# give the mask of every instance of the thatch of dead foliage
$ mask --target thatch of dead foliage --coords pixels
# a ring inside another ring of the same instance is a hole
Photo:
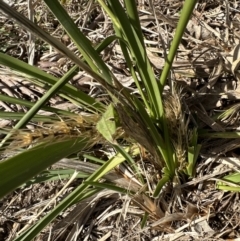
[[[174,193],[168,191],[168,187],[163,191],[164,201],[159,208],[167,214],[159,220],[150,220],[144,229],[140,228],[141,217],[145,212],[127,197],[110,191],[103,191],[90,200],[84,202],[61,214],[36,240],[70,240],[74,237],[78,240],[143,240],[147,241],[168,240],[239,240],[240,234],[240,205],[239,194],[217,190],[215,184],[217,180],[227,173],[240,170],[239,149],[240,141],[236,139],[209,139],[203,138],[199,140],[203,145],[197,167],[195,178],[181,186],[174,187]],[[235,0],[200,0],[188,25],[177,54],[171,77],[179,86],[182,91],[182,101],[184,110],[189,117],[192,125],[220,132],[236,130],[239,124],[239,106],[240,92],[237,87],[240,76],[238,68],[240,56],[239,46],[240,32],[240,2]],[[173,0],[153,0],[151,5],[149,0],[138,0],[138,6],[139,14],[149,57],[158,78],[164,63],[164,56],[172,40],[183,1]],[[70,61],[56,52],[40,40],[34,38],[10,19],[0,14],[0,51],[32,64],[58,77],[62,76],[72,65]],[[4,199],[0,201],[0,240],[10,240],[22,229],[26,228],[39,212],[63,186],[65,182],[61,181],[35,185],[16,191]],[[106,15],[94,1],[70,0],[66,4],[69,13],[77,24],[93,43],[97,43],[114,32],[112,26]],[[24,77],[0,66],[0,92],[10,96],[33,101],[37,100],[44,94],[44,89],[35,86]],[[38,25],[60,40],[72,50],[77,50],[73,44],[56,20],[40,0],[32,1],[35,11],[30,11]],[[134,91],[135,87],[128,71],[125,67],[125,62],[118,45],[113,45],[104,51],[102,56],[114,73],[124,86]],[[100,100],[104,101],[104,90],[93,80],[80,71],[72,80],[72,84],[92,96],[98,96]],[[62,109],[71,109],[78,112],[77,107],[69,103],[59,95],[49,101],[50,106]],[[16,112],[27,111],[24,107],[0,101],[0,110]],[[28,1],[17,0],[9,2],[19,11],[28,16]],[[41,218],[47,212],[79,183],[74,182],[64,190],[61,196],[42,213]],[[229,116],[219,119],[213,117],[230,108],[234,109]],[[154,176],[154,170],[150,163],[146,163],[144,167],[149,177]],[[15,122],[1,119],[0,124],[1,128],[11,127]],[[94,151],[100,155],[101,151],[96,148]],[[30,122],[28,128],[35,128]],[[158,207],[158,202],[150,204]],[[29,52],[30,47],[34,50]]]

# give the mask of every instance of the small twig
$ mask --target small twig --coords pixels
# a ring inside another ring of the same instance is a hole
[[[208,180],[211,178],[215,177],[215,176],[223,174],[232,170],[233,169],[225,169],[227,170],[223,170],[222,172],[215,172],[211,174],[203,176],[203,177],[196,179],[193,180],[188,182],[181,185],[178,185],[173,188],[175,189],[184,188],[190,186],[190,185],[194,185],[198,183],[203,181]]]
[[[28,55],[28,64],[33,65],[34,65],[35,51],[35,37],[32,33],[31,31],[28,32],[29,38]],[[30,21],[34,22],[34,5],[36,4],[33,4],[32,0],[28,0],[28,17]]]

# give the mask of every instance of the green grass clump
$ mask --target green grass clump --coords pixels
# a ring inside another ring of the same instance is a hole
[[[186,26],[197,1],[191,0],[185,0],[178,26],[159,81],[156,78],[146,52],[135,0],[124,0],[124,7],[118,0],[98,1],[99,5],[105,10],[113,25],[115,33],[101,42],[95,49],[93,45],[79,29],[59,2],[44,0],[46,4],[61,24],[80,52],[82,57],[80,58],[60,42],[23,16],[1,1],[0,9],[71,60],[76,65],[60,79],[54,77],[36,68],[4,54],[0,54],[0,63],[24,75],[38,83],[44,83],[51,86],[39,101],[34,104],[26,103],[13,98],[7,100],[30,107],[27,113],[18,117],[19,121],[1,142],[2,149],[8,148],[9,140],[17,141],[17,134],[20,129],[25,127],[28,122],[34,118],[40,109],[46,109],[46,102],[57,93],[88,111],[89,115],[81,124],[73,119],[67,119],[70,112],[62,112],[60,116],[62,121],[52,120],[49,116],[48,125],[48,133],[38,130],[38,135],[34,147],[24,151],[17,155],[1,162],[0,167],[1,180],[0,185],[0,197],[3,197],[64,157],[83,152],[95,144],[111,145],[116,153],[107,160],[80,185],[48,214],[33,226],[18,236],[15,240],[31,240],[62,211],[98,191],[105,188],[128,194],[150,215],[158,215],[136,199],[136,190],[129,190],[128,186],[121,188],[114,185],[99,183],[99,179],[125,161],[133,171],[139,187],[147,185],[135,157],[145,152],[151,154],[151,162],[160,176],[159,180],[153,192],[153,198],[158,198],[165,183],[171,183],[183,175],[191,178],[194,174],[196,161],[200,150],[200,146],[197,141],[197,131],[188,129],[181,105],[181,96],[174,87],[167,97],[163,97],[163,91],[179,44]],[[120,46],[128,68],[137,86],[140,97],[133,94],[118,81],[100,56],[100,52],[109,46],[116,40]],[[91,76],[105,88],[109,96],[110,104],[104,104],[71,86],[67,83],[75,74],[78,69],[83,70]],[[142,199],[152,201],[147,190]],[[58,115],[52,107],[47,109]],[[142,148],[136,148],[136,143]],[[32,138],[28,144],[32,145]],[[28,137],[35,134],[31,133]]]

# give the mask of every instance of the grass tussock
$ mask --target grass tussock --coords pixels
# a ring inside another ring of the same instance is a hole
[[[237,85],[239,78],[237,67],[239,34],[237,22],[238,17],[238,3],[231,1],[203,1],[188,0],[184,2],[162,1],[109,0],[105,1],[44,1],[33,4],[17,3],[10,7],[0,0],[0,9],[9,16],[0,16],[0,93],[1,156],[4,161],[0,162],[0,197],[4,198],[0,205],[0,222],[4,227],[0,231],[0,238],[17,241],[24,240],[147,240],[179,240],[183,239],[206,240],[233,239],[239,237],[239,212],[238,197],[240,179],[238,154],[239,140],[238,126],[239,122],[239,97]]]

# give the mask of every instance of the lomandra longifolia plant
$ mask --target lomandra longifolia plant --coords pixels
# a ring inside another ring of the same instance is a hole
[[[103,9],[112,23],[114,30],[114,34],[106,38],[95,47],[79,29],[59,1],[43,0],[60,23],[79,51],[80,55],[76,55],[63,44],[2,1],[0,1],[0,9],[26,29],[40,38],[72,61],[76,65],[59,79],[37,68],[12,57],[0,53],[0,64],[10,68],[32,80],[51,86],[37,103],[20,102],[29,106],[28,112],[21,117],[11,131],[9,131],[1,143],[3,149],[14,146],[25,147],[32,147],[0,163],[0,196],[3,197],[41,172],[64,157],[80,153],[96,144],[109,145],[115,150],[115,154],[110,156],[107,161],[101,160],[102,165],[94,172],[87,177],[83,183],[64,199],[50,212],[28,229],[24,230],[15,240],[30,240],[40,233],[43,228],[56,218],[58,214],[70,206],[97,192],[101,189],[110,188],[123,193],[127,193],[134,198],[135,202],[151,215],[159,215],[159,213],[149,209],[142,199],[154,205],[147,193],[136,196],[136,190],[129,190],[129,186],[124,188],[98,182],[99,179],[125,161],[134,174],[135,184],[144,189],[146,182],[134,158],[138,155],[150,152],[152,164],[160,175],[159,181],[152,193],[154,199],[158,197],[163,186],[168,182],[173,181],[176,175],[184,173],[191,177],[194,173],[194,168],[200,147],[197,143],[197,132],[188,130],[181,108],[181,104],[178,91],[173,89],[174,95],[170,94],[168,99],[163,99],[163,91],[179,44],[188,21],[197,1],[193,0],[186,0],[184,4],[174,38],[162,72],[160,80],[156,79],[152,66],[147,56],[144,40],[139,19],[137,5],[135,0],[128,0],[120,1],[116,0],[98,1],[99,6]],[[88,119],[81,115],[72,117],[70,113],[63,112],[59,115],[59,111],[53,108],[47,109],[60,116],[58,120],[54,120],[50,117],[43,130],[37,128],[31,132],[26,133],[23,129],[30,120],[35,117],[38,111],[47,108],[45,103],[57,93],[88,112]],[[100,52],[113,43],[119,44],[128,68],[138,90],[138,95],[132,93],[119,82],[101,57]],[[68,84],[69,80],[74,76],[79,69],[84,71],[105,88],[110,100],[106,103],[103,103]],[[18,100],[9,98],[5,101],[19,102]],[[188,135],[192,138],[184,138]]]

